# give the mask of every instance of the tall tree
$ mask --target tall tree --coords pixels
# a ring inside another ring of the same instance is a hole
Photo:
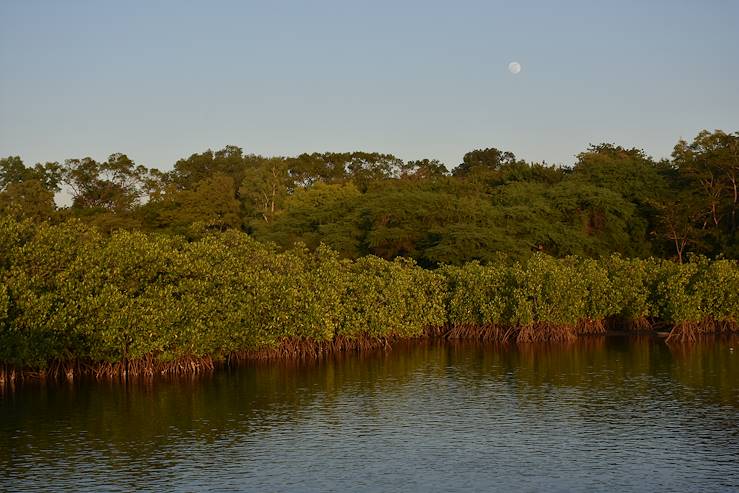
[[[169,174],[168,179],[180,189],[194,190],[197,185],[203,180],[218,174],[230,176],[235,186],[233,196],[238,197],[238,186],[242,181],[252,161],[261,159],[257,156],[244,154],[242,148],[233,145],[229,145],[218,151],[207,150],[203,153],[193,154],[189,158],[179,160],[175,163],[174,168]]]
[[[20,183],[25,181],[34,180],[40,182],[45,189],[53,193],[59,191],[59,185],[61,178],[61,168],[57,162],[48,162],[44,164],[38,163],[32,168],[26,167],[19,156],[8,156],[10,157],[0,159],[0,190],[5,189],[10,183]]]
[[[223,174],[216,174],[202,180],[196,185],[194,190],[169,190],[160,201],[151,204],[150,208],[157,216],[156,222],[160,228],[171,229],[177,232],[185,232],[190,225],[198,223],[206,228],[221,231],[241,227],[240,203],[233,195],[233,178]]]
[[[13,216],[18,219],[29,218],[38,221],[49,220],[55,212],[54,193],[59,190],[60,168],[57,163],[36,164],[33,168],[26,167],[20,157],[16,156],[9,157],[0,159],[0,214]]]
[[[515,163],[516,159],[514,153],[507,151],[502,151],[496,148],[488,148],[484,149],[477,149],[466,153],[463,158],[463,162],[452,171],[452,175],[460,177],[468,176],[475,173],[498,170],[502,165]]]
[[[573,169],[573,176],[578,179],[584,180],[594,185],[605,188],[619,193],[627,199],[646,206],[657,196],[665,191],[666,185],[656,163],[640,149],[635,148],[627,149],[610,143],[604,143],[597,145],[590,145],[588,150],[577,155],[577,161]]]
[[[427,180],[447,176],[449,172],[445,165],[438,160],[434,159],[423,159],[421,160],[409,161],[402,165],[401,178],[417,180]]]
[[[730,134],[719,130],[712,132],[702,130],[689,145],[684,139],[679,141],[672,154],[674,166],[688,186],[700,191],[699,201],[705,211],[704,222],[701,226],[714,241],[713,253],[729,250],[737,254],[737,210],[739,203],[739,133]]]
[[[271,222],[282,207],[284,201],[292,187],[292,181],[289,175],[286,160],[282,158],[263,159],[259,165],[248,168],[245,173],[239,192],[248,209],[254,211],[266,222]]]
[[[9,183],[0,193],[0,215],[5,215],[14,217],[17,219],[31,219],[37,221],[48,221],[55,212],[54,193],[48,190],[41,181],[34,179],[30,179],[22,181]]]
[[[121,213],[130,211],[139,204],[145,193],[148,171],[144,166],[138,166],[123,153],[111,154],[107,161],[100,163],[89,157],[78,159],[67,159],[61,169],[62,181],[69,187],[73,198],[73,208],[80,209],[97,209],[104,211]]]
[[[310,248],[316,248],[323,242],[335,249],[342,257],[353,258],[364,253],[361,245],[364,234],[356,220],[355,209],[361,203],[363,196],[352,183],[338,184],[325,184],[319,182],[309,188],[300,188],[286,199],[283,213],[275,216],[273,222],[257,221],[253,222],[253,233],[258,240],[274,242],[287,249],[297,242],[301,242]]]

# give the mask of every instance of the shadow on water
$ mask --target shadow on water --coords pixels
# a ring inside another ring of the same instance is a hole
[[[689,453],[697,466],[715,465],[706,477],[724,477],[723,487],[735,485],[728,470],[739,470],[739,340],[713,340],[687,345],[670,345],[650,337],[590,337],[570,343],[509,346],[474,342],[408,341],[386,351],[335,355],[319,360],[252,363],[195,377],[114,382],[79,381],[67,384],[35,382],[7,388],[0,397],[0,489],[30,489],[53,479],[61,489],[73,485],[93,491],[103,483],[123,488],[150,486],[153,475],[176,489],[198,489],[198,485],[248,484],[269,489],[341,489],[341,485],[363,488],[357,476],[346,483],[325,471],[311,477],[310,456],[321,452],[326,470],[340,469],[355,459],[356,475],[371,465],[376,470],[404,468],[406,480],[439,461],[429,478],[451,462],[441,451],[467,448],[469,462],[457,463],[460,474],[468,466],[497,468],[503,486],[506,473],[520,466],[505,459],[506,453],[530,454],[531,464],[546,478],[558,467],[546,450],[586,462],[590,459],[567,447],[580,446],[584,454],[595,446],[601,460],[627,463],[642,456],[677,466],[688,459],[669,455]],[[403,436],[419,450],[431,450],[422,465],[407,456],[394,456],[395,436]],[[579,470],[597,490],[596,466]],[[345,450],[346,443],[360,443],[371,463],[363,463],[356,448]],[[689,487],[691,481],[673,473],[675,487]],[[407,484],[408,488],[430,486],[417,478]],[[640,436],[656,440],[648,446],[633,441]],[[622,489],[634,489],[628,479],[620,477]],[[481,476],[469,486],[483,487],[486,476]],[[564,477],[559,486],[573,487]],[[507,437],[508,443],[498,443],[496,437]],[[488,456],[482,448],[498,453]]]

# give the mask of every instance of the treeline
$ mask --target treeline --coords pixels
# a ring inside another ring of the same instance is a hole
[[[371,256],[348,261],[324,245],[312,251],[302,246],[279,252],[274,245],[261,244],[237,229],[221,232],[201,232],[197,241],[173,234],[116,231],[108,235],[78,220],[55,224],[0,219],[0,379],[9,379],[20,369],[72,375],[89,370],[101,375],[142,374],[170,371],[192,371],[243,356],[316,353],[381,344],[394,339],[430,335],[484,338],[499,341],[569,340],[580,334],[602,333],[609,326],[636,330],[661,328],[677,339],[691,339],[704,332],[736,332],[739,328],[739,267],[735,261],[695,258],[683,264],[657,259],[627,259],[616,254],[599,260],[570,257],[559,259],[538,252],[523,262],[504,258],[485,266],[477,262],[428,270],[403,257],[390,261]]]
[[[654,256],[684,261],[689,253],[738,259],[737,222],[739,159],[739,134],[718,131],[699,133],[692,142],[678,141],[670,160],[655,161],[641,151],[608,144],[592,146],[580,154],[571,169],[524,162],[511,153],[492,148],[470,151],[450,173],[438,160],[403,161],[391,155],[365,152],[304,154],[294,157],[264,157],[246,153],[233,145],[216,152],[208,151],[178,161],[168,173],[135,164],[124,154],[113,154],[105,163],[86,158],[26,166],[18,156],[0,159],[0,215],[54,224],[75,219],[95,226],[105,234],[120,230],[167,233],[197,239],[203,231],[242,230],[260,241],[273,242],[285,250],[300,241],[313,251],[323,242],[344,258],[358,258],[370,254],[386,259],[408,256],[427,268],[476,260],[491,263],[500,252],[523,261],[537,251],[560,257],[571,255],[596,258],[616,253],[639,258]],[[63,188],[71,197],[70,207],[56,208],[53,195]]]

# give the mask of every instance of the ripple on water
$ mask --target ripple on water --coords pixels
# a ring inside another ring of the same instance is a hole
[[[658,342],[604,338],[599,344],[506,348],[465,344],[423,344],[391,351],[308,363],[258,365],[187,381],[161,381],[121,386],[79,382],[75,386],[23,385],[11,395],[0,396],[0,490],[21,491],[37,490],[118,491],[142,490],[295,491],[469,490],[624,491],[724,491],[739,488],[739,364],[720,343],[675,351]]]

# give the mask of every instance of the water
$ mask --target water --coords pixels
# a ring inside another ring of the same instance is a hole
[[[26,384],[0,394],[0,491],[347,491],[739,491],[739,343],[720,342],[673,348],[652,339],[596,338],[569,345],[543,345],[501,348],[474,344],[415,343],[385,352],[338,357],[318,362],[260,364],[217,372],[210,376],[123,384],[80,382],[73,384]]]

